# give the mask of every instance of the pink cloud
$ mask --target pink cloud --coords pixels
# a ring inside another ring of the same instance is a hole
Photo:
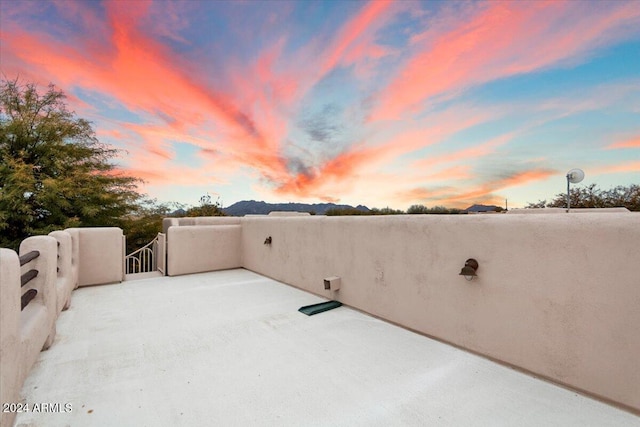
[[[469,190],[460,190],[452,187],[448,187],[432,190],[422,187],[414,188],[399,194],[397,199],[407,204],[420,203],[433,203],[450,207],[463,208],[475,203],[496,204],[501,204],[504,198],[496,194],[496,193],[507,188],[519,186],[533,182],[543,180],[557,173],[557,171],[543,168],[538,168],[515,173],[503,178],[483,183]]]
[[[595,175],[607,174],[624,173],[636,173],[640,172],[640,161],[631,161],[627,162],[595,168],[591,171]]]
[[[165,48],[139,31],[136,23],[148,12],[149,2],[130,2],[123,5],[119,2],[108,2],[106,6],[112,33],[110,46],[88,51],[81,46],[61,44],[41,36],[18,30],[2,34],[8,56],[18,69],[34,70],[34,74],[59,83],[63,87],[78,86],[114,97],[131,111],[167,118],[168,124],[164,126],[155,124],[133,125],[127,126],[142,136],[151,152],[165,159],[172,158],[169,139],[182,140],[190,138],[189,129],[198,132],[204,127],[213,127],[210,138],[224,143],[231,152],[242,152],[244,158],[253,153],[257,153],[249,162],[258,165],[265,156],[258,151],[265,150],[273,152],[278,149],[277,139],[282,137],[282,123],[278,123],[279,129],[272,130],[276,122],[272,116],[265,117],[265,122],[270,124],[262,134],[251,117],[237,107],[233,98],[196,82],[181,69],[183,61]],[[263,168],[283,169],[282,162],[261,164]],[[69,14],[89,13],[82,9],[69,10]],[[207,148],[207,144],[200,139],[197,144]]]
[[[421,108],[425,101],[451,96],[472,85],[520,73],[542,69],[588,53],[591,48],[623,37],[625,33],[614,29],[639,17],[638,9],[623,2],[581,13],[573,3],[556,2],[471,4],[460,14],[448,13],[445,25],[430,26],[428,31],[413,38],[410,49],[420,49],[402,65],[389,86],[379,95],[372,119],[357,136],[343,145],[361,141],[328,158],[323,157],[323,147],[312,153],[303,173],[294,170],[285,154],[289,135],[306,96],[322,78],[339,67],[352,67],[355,74],[394,52],[376,42],[376,32],[392,21],[399,11],[412,7],[403,2],[373,1],[365,4],[329,39],[318,37],[292,54],[285,51],[290,35],[282,31],[272,43],[246,63],[229,62],[221,73],[206,76],[193,71],[197,65],[152,37],[157,36],[185,43],[180,34],[187,24],[174,3],[163,20],[158,2],[105,2],[106,21],[83,2],[56,2],[61,12],[88,27],[100,28],[96,36],[73,37],[63,44],[42,33],[2,28],[3,69],[37,77],[42,83],[55,82],[66,88],[78,87],[106,96],[137,114],[142,123],[121,124],[118,129],[107,128],[101,135],[135,145],[123,160],[132,173],[139,173],[151,183],[165,183],[168,175],[184,183],[186,179],[202,179],[206,176],[197,170],[179,173],[170,165],[175,156],[173,142],[189,143],[201,149],[201,158],[214,164],[222,162],[225,172],[246,167],[279,196],[316,197],[335,200],[334,194],[345,192],[345,182],[380,175],[380,169],[422,149],[446,141],[448,137],[460,131],[505,115],[503,111],[461,106],[426,114]],[[514,135],[508,134],[489,142],[417,161],[406,175],[411,185],[421,180],[436,181],[448,176],[471,179],[468,167],[455,164],[460,161],[493,154]],[[471,197],[476,194],[492,197],[490,188],[481,186],[469,192],[456,193],[452,188],[436,197]],[[398,127],[386,127],[375,120],[405,118]],[[511,181],[491,182],[491,189]],[[452,163],[441,172],[433,167]],[[406,115],[415,111],[425,113],[414,117]],[[622,143],[613,144],[610,148],[623,148]],[[534,179],[524,175],[519,179]]]
[[[585,55],[592,49],[625,36],[631,31],[638,31],[624,25],[639,21],[640,10],[634,2],[610,2],[601,7],[586,7],[585,3],[571,2],[540,2],[493,2],[484,7],[479,8],[471,18],[463,18],[453,30],[427,38],[431,42],[405,64],[391,83],[379,96],[377,106],[371,116],[371,121],[397,119],[420,110],[424,102],[439,96],[449,96],[474,85],[520,73],[526,73],[541,69]]]
[[[497,148],[506,144],[513,138],[516,133],[511,131],[510,133],[499,136],[487,142],[460,150],[451,152],[444,154],[435,156],[431,156],[415,161],[413,166],[419,168],[429,168],[444,163],[454,163],[463,160],[480,158],[495,153]]]
[[[608,149],[615,149],[636,148],[640,148],[640,137],[635,137],[630,139],[622,141],[621,141],[611,144],[606,147]]]
[[[282,181],[276,187],[276,193],[282,195],[290,194],[299,197],[306,197],[310,194],[325,194],[337,191],[345,193],[344,182],[355,179],[361,175],[378,175],[380,166],[391,163],[397,158],[428,146],[440,143],[445,139],[455,133],[478,124],[495,116],[496,112],[486,109],[481,111],[462,106],[451,110],[445,110],[434,115],[424,123],[420,123],[420,127],[415,127],[387,136],[379,143],[370,140],[364,141],[317,165],[306,173],[301,173],[281,177]],[[460,174],[460,169],[456,169],[456,173]]]
[[[143,171],[148,179],[158,179],[167,161],[173,159],[172,141],[189,142],[205,150],[215,147],[223,152],[229,164],[250,167],[282,192],[290,191],[299,194],[302,188],[310,191],[321,181],[320,176],[338,177],[349,173],[350,167],[339,167],[347,160],[357,162],[362,156],[357,152],[336,157],[317,167],[317,178],[290,173],[281,152],[290,126],[290,117],[297,104],[322,76],[338,66],[379,58],[386,52],[373,42],[373,32],[392,17],[391,9],[400,9],[389,1],[374,1],[367,4],[351,19],[347,20],[332,42],[318,55],[309,50],[298,52],[300,67],[283,67],[280,63],[286,37],[266,49],[252,64],[237,65],[232,77],[232,86],[217,90],[187,74],[190,64],[144,32],[143,24],[148,26],[151,14],[158,10],[151,1],[105,3],[107,21],[99,20],[92,9],[82,4],[59,2],[55,5],[61,13],[83,24],[101,28],[102,37],[78,39],[69,36],[73,43],[55,42],[45,35],[15,29],[2,35],[11,64],[18,70],[31,70],[46,81],[54,81],[64,88],[80,87],[97,93],[106,94],[151,122],[124,125],[128,135],[138,135],[148,156],[138,152],[125,158],[131,171]],[[163,23],[152,25],[151,32],[180,41],[179,31],[186,24],[174,9],[167,19],[167,32],[156,31]],[[156,164],[157,175],[148,170],[152,164]],[[109,137],[116,138],[117,134],[112,132]]]
[[[367,44],[356,45],[357,40],[371,30],[371,27],[376,25],[376,21],[386,19],[391,15],[386,13],[394,3],[390,0],[380,0],[376,1],[371,1],[352,19],[344,25],[323,63],[320,74],[324,75],[337,66],[339,62],[347,59],[352,63],[371,55],[378,56],[384,55],[384,51],[379,47],[373,45],[369,39]],[[349,50],[355,46],[355,49]]]
[[[334,157],[319,167],[308,173],[300,173],[286,178],[275,188],[275,193],[281,195],[291,195],[306,198],[312,194],[322,199],[333,198],[330,194],[329,187],[338,183],[342,182],[344,178],[353,176],[358,166],[368,163],[371,159],[377,155],[376,150],[363,147],[357,147]]]

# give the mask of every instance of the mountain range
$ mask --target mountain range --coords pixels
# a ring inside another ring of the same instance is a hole
[[[341,209],[354,209],[354,206],[340,204],[328,203],[304,204],[306,203],[267,203],[263,201],[248,200],[237,202],[223,209],[227,215],[236,216],[243,216],[249,214],[259,214],[266,215],[273,211],[286,211],[309,212],[321,215],[326,213],[327,210],[336,208]],[[362,205],[358,205],[355,209],[368,212],[370,209]]]

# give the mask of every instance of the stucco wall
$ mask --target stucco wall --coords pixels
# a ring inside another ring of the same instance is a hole
[[[619,403],[640,410],[640,370],[637,363],[640,350],[640,283],[635,266],[640,265],[640,215],[610,213],[606,215],[476,215],[472,216],[436,215],[373,217],[243,218],[242,242],[244,267],[292,285],[332,298],[382,318]],[[458,275],[468,257],[479,261],[478,277],[470,282]],[[336,293],[324,291],[323,278],[336,275],[342,278],[341,290]],[[272,245],[263,245],[266,236],[272,236]]]
[[[11,402],[19,402],[19,393],[22,383],[20,376],[20,363],[21,357],[20,346],[20,300],[21,290],[19,286],[20,280],[20,266],[17,253],[8,249],[0,248],[0,368],[0,403]],[[12,424],[16,414],[1,412],[0,417],[0,425],[7,426]]]
[[[210,217],[192,217],[170,218],[163,218],[163,232],[165,235],[168,231],[168,228],[172,226],[182,226],[205,225],[238,225],[242,222],[240,217],[227,217],[214,216]]]
[[[208,225],[200,226],[194,225],[192,226],[172,226],[168,228],[167,237],[167,274],[172,276],[241,267],[241,225],[218,225],[214,226]]]
[[[551,207],[547,208],[520,208],[512,209],[506,212],[508,214],[567,214],[566,208],[554,208]],[[595,213],[597,214],[620,213],[630,213],[629,209],[622,207],[615,207],[613,208],[571,208],[569,213],[573,214],[577,213],[582,214],[591,214]]]
[[[72,267],[73,249],[73,244],[71,234],[64,231],[54,231],[48,235],[56,239],[58,245],[57,264],[57,270],[55,286],[57,295],[57,311],[58,313],[65,309],[69,308],[71,299],[71,294],[77,281],[76,273]]]
[[[18,254],[12,250],[0,249],[0,403],[17,403],[21,401],[19,393],[23,383],[41,350],[52,345],[56,332],[55,323],[59,312],[70,304],[71,290],[80,285],[85,285],[118,282],[122,280],[124,251],[122,230],[115,228],[76,228],[63,231],[54,231],[48,236],[35,236],[25,239],[20,245],[19,254],[24,255],[34,250],[39,252],[39,256],[21,267]],[[37,296],[21,311],[21,295],[30,289],[37,289]],[[2,412],[0,416],[0,426],[12,425],[16,413]],[[32,269],[38,272],[37,276],[21,287],[21,275]]]
[[[85,286],[121,282],[124,278],[124,267],[123,263],[124,257],[123,233],[120,228],[110,227],[89,227],[85,228],[79,228],[67,229],[73,236],[77,236],[78,244],[78,286]]]
[[[55,337],[55,321],[58,315],[57,306],[56,271],[58,250],[56,238],[48,236],[32,236],[22,241],[19,248],[19,256],[24,255],[34,250],[39,251],[40,255],[29,263],[22,267],[22,273],[34,268],[39,274],[21,289],[21,294],[32,288],[38,290],[36,296],[21,313],[21,328],[22,358],[27,362],[22,365],[27,367],[27,372],[36,360],[40,351],[44,348],[49,348]]]
[[[18,256],[15,252],[7,249],[0,249],[0,403],[16,403],[20,401],[19,390],[42,349],[49,348],[55,337],[55,320],[58,315],[56,285],[57,241],[51,236],[36,236],[25,239],[20,245],[19,254],[24,255],[34,250],[39,251],[39,256],[21,267]],[[30,289],[38,290],[36,296],[21,312],[20,296]],[[38,271],[38,275],[22,287],[19,276],[32,269]],[[0,416],[0,425],[11,425],[16,414],[2,412]]]

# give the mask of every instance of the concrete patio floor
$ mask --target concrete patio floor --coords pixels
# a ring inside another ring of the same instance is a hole
[[[309,317],[296,311],[301,306],[323,301],[318,297],[245,270],[240,269],[175,277],[152,278],[112,285],[81,288],[73,292],[71,308],[58,318],[56,340],[50,350],[41,353],[21,392],[26,403],[71,403],[72,412],[60,413],[18,413],[16,426],[236,426],[259,425],[288,426],[429,426],[434,425],[479,426],[640,426],[640,418],[624,411],[345,307]]]

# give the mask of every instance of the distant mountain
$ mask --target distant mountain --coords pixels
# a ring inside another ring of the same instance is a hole
[[[170,213],[169,214],[170,217],[182,217],[186,215],[187,213],[188,212],[184,209],[180,208]]]
[[[237,216],[243,216],[249,214],[261,214],[266,215],[273,211],[286,211],[313,212],[320,215],[324,214],[327,210],[335,208],[344,209],[354,209],[352,206],[348,205],[329,203],[308,204],[300,203],[279,203],[275,204],[262,201],[257,201],[252,200],[238,202],[222,210],[228,215]],[[370,210],[366,206],[359,205],[354,208],[367,212]]]
[[[467,212],[487,212],[502,211],[503,209],[504,208],[498,206],[492,205],[487,205],[475,204],[464,210]]]

